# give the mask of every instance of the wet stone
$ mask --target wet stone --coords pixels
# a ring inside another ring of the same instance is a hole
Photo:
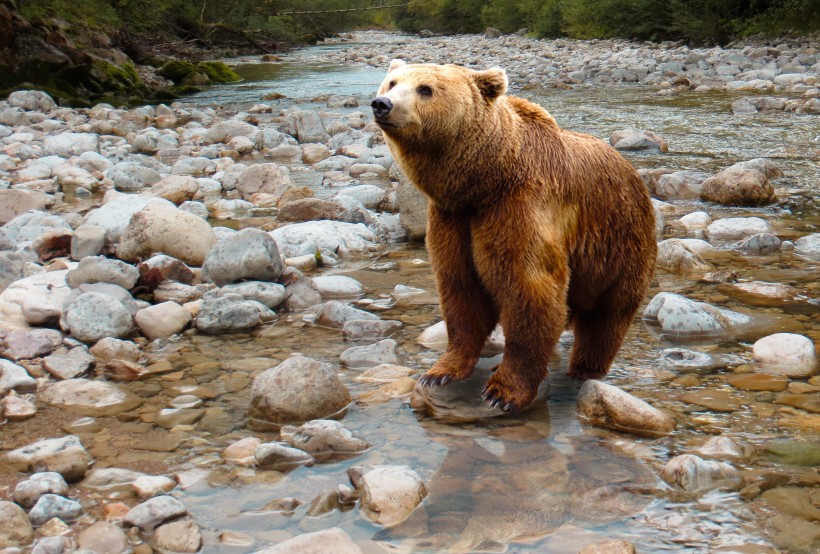
[[[768,504],[779,511],[788,515],[809,521],[820,522],[820,510],[817,506],[820,496],[815,490],[793,487],[779,487],[765,491],[760,497]]]
[[[764,374],[751,373],[745,374],[733,375],[727,378],[727,382],[734,387],[745,390],[756,391],[766,391],[779,392],[785,390],[789,383],[789,381],[786,377]]]
[[[53,494],[45,494],[39,498],[37,502],[32,508],[29,513],[29,518],[34,526],[39,526],[44,524],[53,518],[57,518],[68,524],[80,518],[84,512],[82,505],[78,502],[64,497]]]
[[[54,536],[45,536],[39,539],[32,549],[31,554],[61,554],[69,550],[71,546],[71,544],[68,538],[60,535],[56,535]],[[41,527],[38,532],[43,535],[43,527]]]
[[[170,429],[178,425],[191,425],[199,421],[204,415],[204,409],[186,409],[171,408],[167,409],[163,409],[158,412],[154,422],[157,425]]]
[[[394,320],[347,320],[342,327],[342,333],[345,340],[354,341],[391,337],[401,331],[403,325],[400,321]]]
[[[17,505],[11,502],[0,500],[0,548],[23,546],[30,545],[34,538],[33,528],[25,511]]]
[[[636,547],[630,542],[623,539],[610,539],[587,546],[581,549],[577,554],[636,554]]]
[[[281,438],[293,447],[311,455],[319,462],[325,463],[350,458],[358,455],[369,449],[371,445],[366,441],[356,436],[339,422],[330,420],[315,420],[308,422],[297,428],[289,426],[281,428]]]
[[[187,511],[184,505],[177,499],[167,495],[163,495],[149,499],[131,509],[126,515],[123,520],[124,524],[137,527],[146,532],[151,532],[158,526],[165,522],[186,515]]]
[[[264,372],[254,378],[248,417],[250,427],[257,430],[275,429],[284,424],[296,424],[315,419],[333,417],[340,417],[344,414],[351,399],[348,390],[328,364],[302,356],[295,356]]]
[[[411,368],[402,366],[387,364],[381,364],[363,372],[354,378],[355,381],[373,383],[389,383],[406,378],[416,371]]]
[[[137,345],[132,342],[108,337],[99,341],[90,349],[90,353],[95,356],[99,362],[106,362],[115,359],[137,362],[142,358],[142,353]]]
[[[42,472],[33,474],[29,478],[18,483],[15,487],[13,495],[14,501],[27,509],[32,508],[43,494],[53,494],[63,496],[68,495],[69,491],[68,485],[61,474],[54,472]]]
[[[741,460],[747,457],[746,453],[743,448],[730,438],[721,436],[715,436],[706,440],[695,452],[699,456],[706,459],[721,460]]]
[[[23,472],[46,471],[59,473],[69,482],[77,481],[83,477],[92,461],[91,457],[86,451],[78,437],[74,436],[68,436],[60,438],[45,439],[7,453],[4,461],[15,470]]]
[[[282,542],[276,545],[257,550],[255,554],[323,554],[331,552],[335,554],[365,554],[353,541],[349,535],[336,527],[325,530],[304,534]]]
[[[633,396],[618,388],[596,380],[587,380],[578,392],[577,401],[578,412],[582,419],[597,426],[649,436],[663,436],[672,432],[675,427],[675,421],[671,416],[653,407],[639,398]]]
[[[489,407],[482,399],[482,388],[492,374],[488,369],[476,368],[473,373],[468,379],[450,382],[443,386],[431,387],[415,386],[411,398],[411,407],[425,414],[445,422],[470,422],[507,415],[501,409]],[[549,379],[542,382],[538,389],[536,397],[523,411],[529,411],[546,405],[549,392]]]
[[[725,365],[720,359],[705,353],[679,348],[664,349],[661,353],[661,362],[664,367],[671,370],[684,371],[709,371],[725,367]]]
[[[49,384],[44,387],[39,399],[48,404],[62,407],[80,414],[93,417],[110,416],[130,411],[141,404],[141,399],[129,392],[119,388],[114,384],[103,381],[95,381],[79,378]]]
[[[104,495],[108,497],[123,496],[132,496],[133,484],[137,479],[146,475],[137,471],[113,467],[108,468],[96,468],[90,472],[80,484],[81,487]]]
[[[741,487],[744,481],[739,472],[732,466],[723,462],[704,460],[696,455],[684,454],[671,459],[664,467],[661,473],[661,477],[667,484],[683,491],[699,493],[721,488],[727,488],[731,490],[735,490]]]
[[[349,348],[342,353],[340,359],[342,364],[351,369],[365,369],[384,364],[398,365],[402,362],[398,352],[398,346],[395,340],[391,339],[385,339],[374,344],[370,345]]]
[[[693,391],[685,394],[680,398],[685,402],[701,406],[709,410],[720,412],[732,412],[741,409],[744,399],[737,394],[730,391],[702,389],[704,390]]]
[[[783,440],[766,443],[762,448],[761,455],[765,459],[777,462],[784,465],[807,466],[820,466],[820,444],[813,442],[798,440]]]
[[[820,394],[815,393],[813,394],[788,394],[778,395],[774,402],[777,404],[791,406],[812,413],[820,413]]]
[[[258,468],[286,472],[294,469],[303,465],[312,465],[314,461],[313,457],[301,450],[279,443],[264,443],[257,446],[254,455],[256,462]]]
[[[224,460],[243,466],[249,467],[256,464],[256,460],[255,453],[257,448],[261,443],[261,439],[254,437],[246,437],[228,446],[222,451],[221,456]]]
[[[323,326],[335,328],[342,328],[346,322],[354,320],[366,320],[375,321],[379,319],[377,315],[366,311],[357,309],[347,304],[337,301],[329,301],[317,307],[316,319],[316,323]]]
[[[388,527],[396,525],[405,520],[427,495],[427,489],[418,474],[407,466],[375,466],[364,471],[354,484],[360,495],[360,508],[363,515],[374,523]]]
[[[759,339],[753,346],[753,353],[755,361],[763,372],[793,378],[803,378],[811,376],[820,369],[812,340],[805,336],[789,333],[779,333]]]

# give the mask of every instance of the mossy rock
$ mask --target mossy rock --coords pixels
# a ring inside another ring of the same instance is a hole
[[[242,79],[223,62],[200,62],[194,63],[186,61],[173,60],[163,64],[161,68],[157,71],[158,74],[178,84],[181,83],[189,76],[197,73],[206,75],[212,83],[228,83],[240,81]]]

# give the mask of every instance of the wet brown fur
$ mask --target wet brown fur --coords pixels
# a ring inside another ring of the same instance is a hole
[[[405,87],[388,119],[380,123],[393,156],[408,178],[430,198],[427,241],[449,334],[449,349],[424,376],[434,380],[467,378],[472,372],[486,338],[499,320],[506,336],[504,360],[486,386],[488,397],[515,411],[524,407],[533,399],[539,384],[547,375],[548,360],[562,331],[568,326],[576,333],[569,374],[582,380],[606,375],[647,289],[656,259],[654,212],[646,189],[633,167],[610,146],[589,135],[562,130],[544,109],[523,99],[506,96],[506,77],[501,69],[476,72],[454,66],[393,64],[378,94],[390,94],[390,85]],[[431,86],[432,96],[407,93],[408,86]]]

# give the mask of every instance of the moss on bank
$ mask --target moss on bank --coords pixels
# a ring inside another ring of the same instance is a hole
[[[181,84],[188,78],[193,75],[198,74],[205,75],[210,83],[228,83],[240,81],[242,79],[223,62],[193,62],[177,60],[172,60],[163,64],[160,68],[157,73],[177,84]]]

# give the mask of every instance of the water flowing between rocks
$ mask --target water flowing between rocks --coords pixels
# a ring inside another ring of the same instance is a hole
[[[571,338],[561,342],[552,368],[550,397],[546,405],[519,416],[453,424],[412,411],[405,398],[353,404],[342,423],[374,446],[353,459],[280,473],[228,464],[220,456],[225,447],[248,435],[271,441],[278,435],[252,432],[245,425],[253,376],[298,353],[331,363],[355,398],[376,388],[355,379],[362,371],[340,367],[339,355],[350,346],[337,330],[305,323],[300,313],[288,313],[251,333],[216,335],[188,334],[150,344],[145,350],[156,376],[119,385],[144,401],[139,409],[79,426],[76,413],[44,406],[35,418],[3,427],[3,450],[18,448],[39,437],[60,436],[63,428],[80,437],[98,467],[127,468],[159,476],[183,472],[184,488],[177,496],[204,531],[204,552],[243,553],[301,534],[338,526],[368,552],[379,552],[371,540],[397,552],[575,552],[582,546],[612,537],[629,539],[640,552],[722,552],[721,547],[745,544],[743,552],[769,552],[767,544],[806,553],[816,539],[792,535],[817,533],[817,525],[791,528],[758,493],[784,486],[808,492],[817,508],[820,381],[816,379],[789,379],[788,392],[814,398],[797,406],[774,389],[735,386],[733,378],[753,373],[752,342],[777,332],[798,333],[820,342],[820,263],[786,250],[750,255],[728,248],[736,239],[710,240],[715,250],[703,254],[713,277],[702,278],[659,268],[646,302],[663,290],[757,317],[757,326],[713,339],[672,337],[638,315],[606,380],[675,416],[676,432],[664,438],[644,438],[581,424],[575,413],[576,386],[565,377]],[[736,162],[769,157],[786,175],[774,181],[780,202],[764,208],[735,208],[679,198],[662,207],[667,225],[662,238],[703,238],[703,231],[685,229],[675,221],[687,213],[705,210],[712,219],[755,216],[764,219],[779,238],[789,241],[820,230],[818,155],[820,151],[817,115],[781,112],[737,116],[730,107],[738,95],[722,91],[661,94],[645,85],[578,85],[568,90],[519,86],[510,91],[543,105],[563,127],[607,139],[618,128],[650,129],[668,140],[669,153],[624,153],[637,168],[716,173]],[[253,59],[228,60],[245,81],[237,85],[217,86],[184,99],[185,104],[240,111],[264,101],[274,106],[274,114],[258,114],[261,121],[293,105],[343,115],[360,110],[369,116],[369,103],[387,68],[346,62],[346,52],[363,44],[341,42],[294,51],[269,64]],[[403,464],[418,472],[430,492],[423,506],[397,528],[383,529],[364,520],[356,509],[334,510],[317,517],[306,515],[307,505],[320,493],[347,483],[349,466]],[[427,254],[421,243],[396,242],[376,257],[344,258],[336,267],[315,271],[351,277],[364,284],[367,299],[388,300],[398,285],[436,292]],[[721,490],[698,495],[672,490],[658,477],[667,461],[678,454],[694,453],[711,437],[729,437],[747,451],[733,462],[753,489]],[[418,334],[440,319],[434,293],[387,301],[378,316],[405,324],[395,338],[402,364],[423,372],[440,354],[417,343]],[[192,394],[204,400],[205,416],[200,421],[156,422],[176,397]],[[292,178],[325,199],[338,191],[322,186],[322,171],[291,163]],[[364,34],[373,49],[380,40],[411,53],[417,40],[394,35]],[[770,296],[740,285],[755,282],[786,284],[794,294]],[[264,215],[231,221],[212,221],[213,225],[267,228],[274,219]],[[668,349],[698,351],[718,361],[710,366],[686,366],[685,355]],[[358,106],[327,108],[327,94],[357,98]],[[270,502],[289,496],[303,503],[292,511],[269,508]],[[86,500],[98,494],[130,503],[128,492],[81,492]],[[816,521],[793,504],[785,513],[797,522]],[[390,178],[374,177],[360,181],[389,189]],[[815,457],[808,463],[790,458],[795,450]],[[719,274],[731,271],[737,275],[726,281]],[[284,98],[263,100],[274,91]]]

